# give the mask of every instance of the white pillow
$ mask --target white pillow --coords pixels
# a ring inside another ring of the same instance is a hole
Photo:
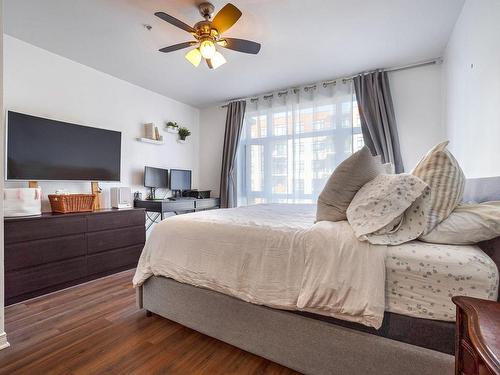
[[[500,200],[493,202],[487,202],[479,204],[462,204],[456,207],[449,217],[436,226],[431,232],[419,238],[421,240],[426,242],[442,244],[473,244],[500,236]]]
[[[389,244],[394,245],[410,241],[420,236],[426,228],[426,221],[430,206],[430,190],[427,184],[417,177],[409,174],[399,174],[397,175],[380,175],[363,186],[358,192],[347,209],[347,218],[357,238],[375,244]]]

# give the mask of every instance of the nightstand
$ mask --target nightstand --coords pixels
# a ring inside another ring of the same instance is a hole
[[[490,301],[467,297],[458,296],[451,298],[457,307],[456,336],[455,375],[500,375],[500,303],[495,301]]]

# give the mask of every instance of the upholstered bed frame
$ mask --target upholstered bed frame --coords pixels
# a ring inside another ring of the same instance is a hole
[[[151,277],[137,291],[137,300],[140,307],[195,330],[306,374],[362,374],[419,375],[436,374],[445,375],[454,373],[454,357],[449,354],[406,343],[402,340],[398,341],[329,321],[293,312],[274,309],[249,303],[217,292],[180,283],[166,277]],[[477,201],[500,200],[500,177],[470,180],[466,184],[465,201]],[[500,237],[479,245],[492,258],[500,270]],[[446,329],[453,329],[452,323],[438,322]],[[410,318],[417,324],[425,319]],[[436,325],[436,336],[440,335],[440,326]]]

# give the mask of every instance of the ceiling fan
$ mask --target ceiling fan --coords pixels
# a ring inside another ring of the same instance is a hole
[[[217,46],[241,52],[252,54],[256,54],[260,51],[261,45],[255,42],[247,40],[234,38],[228,38],[221,35],[236,23],[242,14],[238,8],[229,2],[212,18],[215,7],[210,2],[203,2],[198,7],[200,13],[205,20],[198,22],[192,27],[172,16],[163,12],[156,12],[155,15],[165,21],[191,34],[196,40],[177,44],[162,48],[158,51],[166,53],[194,46],[197,47],[186,53],[185,58],[197,68],[203,57],[210,69],[215,69],[226,63],[226,60],[222,54],[217,51]]]

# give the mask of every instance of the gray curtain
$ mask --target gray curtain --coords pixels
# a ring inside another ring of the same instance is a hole
[[[394,165],[396,174],[404,172],[404,168],[401,156],[399,140],[392,99],[387,73],[383,71],[378,71],[372,73],[357,75],[354,79],[354,84],[360,115],[361,125],[364,141],[373,155],[381,155],[383,163],[391,162]]]
[[[222,166],[220,186],[220,200],[221,208],[228,208],[237,206],[237,186],[236,157],[237,149],[243,125],[245,111],[246,105],[246,101],[237,101],[229,103],[227,110],[222,162]]]

